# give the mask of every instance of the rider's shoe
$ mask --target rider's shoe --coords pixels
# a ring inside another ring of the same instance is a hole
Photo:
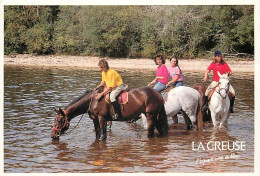
[[[119,120],[121,117],[120,107],[118,103],[115,101],[116,102],[111,102],[114,112],[114,115],[112,116],[113,120]]]

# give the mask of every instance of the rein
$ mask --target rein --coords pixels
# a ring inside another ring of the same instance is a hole
[[[72,132],[75,128],[76,130],[76,128],[79,124],[81,120],[84,115],[83,113],[79,121],[75,127],[68,132]],[[88,112],[93,99],[94,98],[92,98],[89,105],[87,112]]]
[[[53,126],[53,129],[57,131],[58,132],[60,132],[62,128],[63,128],[67,125],[65,124],[69,124],[68,118],[66,116],[65,118],[65,122],[61,128],[59,130],[57,127]],[[68,132],[71,132],[76,129],[76,128],[79,124],[81,120],[84,115],[83,113],[80,119],[75,127]],[[88,108],[87,111],[88,112],[93,99],[93,97],[92,97]]]
[[[215,91],[224,99],[227,97],[223,98],[220,93],[221,90],[225,90],[227,95],[228,93],[229,87],[228,85],[228,89],[222,88],[219,87],[219,85],[214,88],[216,89]],[[220,91],[217,91],[217,89],[216,88],[220,88],[218,89]]]

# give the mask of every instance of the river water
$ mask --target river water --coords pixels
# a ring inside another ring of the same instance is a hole
[[[214,131],[210,123],[206,123],[202,135],[195,131],[186,131],[183,119],[180,115],[179,124],[174,125],[169,118],[169,136],[162,137],[147,138],[147,133],[140,120],[135,123],[119,122],[113,122],[112,128],[108,130],[107,142],[96,142],[93,124],[87,114],[83,117],[77,128],[64,134],[59,141],[52,141],[50,135],[55,116],[53,107],[66,107],[69,103],[87,90],[91,89],[101,81],[101,75],[98,70],[56,69],[5,66],[4,71],[4,173],[23,173],[36,172],[43,173],[77,172],[81,173],[122,172],[130,173],[135,172],[179,172],[190,173],[207,172],[212,173],[233,172],[254,172],[254,74],[236,74],[231,78],[231,83],[236,91],[235,113],[230,115],[228,130]],[[131,88],[147,85],[154,77],[156,71],[148,70],[144,71],[132,70],[118,70],[124,80]],[[204,146],[210,141],[236,142],[243,144],[245,148],[236,151],[226,150],[211,150],[199,148],[201,142]],[[198,73],[184,72],[186,86],[201,82],[204,73]],[[71,121],[70,128],[73,129],[79,121],[81,116],[77,116]]]

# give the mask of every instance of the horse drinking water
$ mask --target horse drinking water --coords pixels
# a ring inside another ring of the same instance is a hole
[[[91,91],[87,92],[71,103],[64,109],[55,110],[58,114],[55,120],[51,136],[54,139],[58,139],[69,127],[69,122],[75,117],[81,114],[88,113],[90,118],[92,119],[95,127],[96,139],[106,140],[107,136],[107,121],[112,121],[111,105],[105,101],[104,97],[98,100],[95,99],[97,93],[103,92],[104,88],[105,87],[101,87],[95,91]],[[128,93],[128,103],[124,104],[124,108],[121,111],[122,119],[119,119],[119,121],[128,121],[137,117],[142,113],[146,114],[148,125],[148,137],[154,137],[154,128],[156,127],[159,133],[163,136],[167,135],[168,131],[167,117],[165,111],[164,106],[163,99],[160,94],[156,91],[149,87],[142,87],[140,88],[131,89]]]

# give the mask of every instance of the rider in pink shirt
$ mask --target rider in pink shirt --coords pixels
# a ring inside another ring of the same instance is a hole
[[[163,64],[165,64],[165,60],[163,56],[161,55],[157,55],[154,60],[156,65],[158,65],[157,70],[156,77],[153,81],[148,84],[148,86],[153,85],[151,84],[155,84],[153,89],[157,90],[159,92],[165,89],[168,82],[168,79],[169,75],[167,67]]]
[[[169,74],[166,66],[164,64],[160,66],[158,66],[157,70],[156,77],[158,77],[157,81],[162,82],[160,83],[167,84],[168,82],[168,74]]]
[[[183,76],[181,70],[178,64],[178,60],[176,56],[174,56],[170,58],[170,66],[168,67],[168,71],[172,80],[168,82],[167,87],[172,84],[175,87],[183,86],[183,79],[184,81]]]

